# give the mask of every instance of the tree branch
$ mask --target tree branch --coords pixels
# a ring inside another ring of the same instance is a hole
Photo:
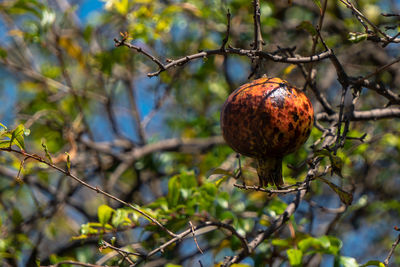
[[[159,227],[170,235],[174,237],[177,236],[169,230],[164,226],[157,220],[145,212],[131,204],[126,202],[103,190],[96,186],[93,186],[87,183],[69,171],[64,170],[57,166],[53,164],[48,162],[39,156],[35,154],[30,154],[24,151],[16,150],[10,147],[6,148],[0,148],[0,151],[11,152],[22,155],[27,158],[33,159],[39,162],[43,163],[52,168],[75,180],[80,184],[96,192],[101,194],[122,204],[129,207],[137,212]]]
[[[311,56],[305,57],[286,57],[272,54],[272,53],[250,49],[251,50],[229,47],[223,50],[219,49],[201,51],[201,52],[186,56],[176,60],[170,60],[165,64],[153,56],[149,57],[149,52],[142,53],[145,51],[142,49],[138,50],[135,46],[131,44],[124,41],[125,40],[120,41],[115,39],[114,41],[118,43],[118,46],[125,46],[133,49],[147,56],[148,57],[159,66],[159,70],[155,72],[149,73],[146,76],[151,77],[158,76],[162,72],[173,67],[182,66],[191,61],[196,59],[205,58],[212,55],[220,55],[233,54],[242,56],[246,56],[250,58],[254,58],[254,56],[259,56],[258,57],[271,60],[275,62],[290,63],[296,64],[297,63],[307,63],[319,61],[328,58],[333,54],[332,50],[328,50],[319,54]]]
[[[310,168],[304,181],[306,186],[298,190],[295,199],[288,205],[283,213],[271,223],[271,226],[265,230],[261,232],[250,242],[249,241],[248,250],[243,249],[236,255],[231,257],[227,257],[221,266],[226,267],[239,262],[249,255],[253,253],[256,248],[266,239],[270,237],[273,233],[277,231],[284,226],[285,222],[292,216],[297,209],[300,203],[304,197],[308,189],[310,180],[315,177],[320,160],[316,159],[315,158],[314,163],[312,168]]]

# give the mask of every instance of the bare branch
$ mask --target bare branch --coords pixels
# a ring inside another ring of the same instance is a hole
[[[0,148],[0,151],[12,152],[18,154],[23,155],[24,157],[33,159],[39,162],[43,163],[52,168],[75,180],[80,184],[96,192],[101,194],[122,204],[131,208],[146,218],[150,221],[155,224],[170,235],[173,236],[177,236],[170,231],[154,218],[145,212],[131,204],[124,201],[110,194],[96,186],[93,186],[87,183],[80,178],[68,171],[66,171],[57,166],[53,164],[48,162],[39,156],[35,154],[30,154],[24,151],[19,151],[10,147],[8,148]]]
[[[320,160],[316,159],[315,158],[314,163],[312,168],[310,168],[304,181],[306,184],[306,186],[298,191],[294,200],[288,205],[283,213],[271,223],[271,226],[265,230],[260,232],[248,245],[248,251],[243,249],[236,255],[232,257],[227,257],[221,266],[226,267],[239,262],[252,253],[263,241],[271,236],[275,232],[284,226],[285,222],[290,218],[297,209],[300,203],[304,197],[308,189],[309,183],[312,178],[315,177]]]
[[[227,15],[227,26],[225,38],[223,39],[222,44],[220,49],[223,51],[225,50],[225,47],[229,39],[230,34],[231,22],[231,14],[229,9],[228,8]]]
[[[267,52],[255,50],[251,50],[229,47],[223,50],[219,49],[202,51],[198,53],[186,56],[176,60],[169,60],[167,64],[162,64],[161,61],[154,57],[155,56],[148,57],[160,67],[158,71],[146,74],[148,77],[152,77],[157,76],[162,72],[170,68],[178,66],[182,66],[191,61],[197,59],[206,58],[212,55],[220,55],[233,54],[242,56],[246,56],[253,59],[255,55],[261,58],[268,59],[276,62],[289,63],[307,63],[319,61],[328,58],[333,54],[332,50],[328,50],[319,54],[307,57],[285,57],[277,55]],[[118,46],[126,46],[130,48],[137,47],[123,41],[114,40],[118,43]],[[143,49],[139,50],[135,48],[133,49],[139,52],[139,53],[143,53]],[[150,55],[146,51],[145,56]]]
[[[376,92],[381,95],[385,97],[393,104],[400,104],[400,95],[395,93],[392,91],[384,87],[384,85],[382,85],[376,82],[372,82],[368,80],[364,79],[360,79],[354,82],[355,85],[360,85]]]
[[[80,262],[69,260],[64,260],[66,261],[61,261],[55,264],[46,266],[42,265],[40,266],[43,267],[57,267],[61,266],[65,264],[78,266],[91,267],[104,267],[101,265],[92,264]]]
[[[349,115],[349,120],[352,121],[374,120],[400,117],[400,108],[383,108],[381,109],[375,109],[364,111],[354,111],[350,114]],[[330,116],[326,113],[320,113],[316,115],[317,120],[326,121],[332,121],[337,120],[338,116],[338,114],[330,115]]]
[[[258,0],[253,0],[253,8],[254,12],[253,16],[254,26],[254,41],[252,45],[253,49],[257,51],[262,51],[262,47],[265,43],[263,40],[261,30],[261,25],[260,18],[261,14],[260,1]]]
[[[392,244],[391,251],[390,249],[389,253],[384,261],[384,264],[387,266],[389,263],[389,261],[394,252],[394,251],[400,242],[400,234],[399,234],[396,241]]]
[[[140,53],[148,57],[160,67],[160,69],[163,69],[164,67],[163,63],[160,61],[155,57],[140,47],[124,42],[127,40],[123,39],[121,41],[115,38],[114,40],[115,44],[116,47],[125,46],[131,49],[135,50]]]

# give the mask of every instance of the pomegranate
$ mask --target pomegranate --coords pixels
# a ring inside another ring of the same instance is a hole
[[[279,186],[283,185],[282,170],[282,157],[295,151],[308,139],[313,125],[314,117],[314,113],[312,105],[310,101],[304,93],[280,78],[268,78],[264,77],[253,81],[243,85],[234,91],[228,98],[224,104],[222,110],[220,120],[223,136],[229,146],[239,153],[257,160],[257,171],[261,187],[269,184]]]

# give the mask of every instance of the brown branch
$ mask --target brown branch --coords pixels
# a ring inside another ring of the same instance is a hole
[[[368,80],[364,79],[360,79],[354,82],[355,86],[356,85],[362,86],[371,90],[372,90],[385,97],[393,104],[400,104],[400,95],[395,93],[392,91],[386,88],[382,85],[376,82],[372,82]]]
[[[222,44],[220,50],[225,51],[225,47],[229,39],[230,34],[231,22],[231,14],[229,8],[227,11],[227,26],[225,38],[223,39]]]
[[[323,21],[325,16],[327,5],[327,1],[329,0],[325,0],[323,4],[322,8],[320,11],[319,22],[318,20],[317,30],[318,32],[322,29]],[[307,81],[307,83],[311,84],[313,83],[312,78],[313,63],[311,63],[308,69],[308,75],[306,79]],[[313,43],[311,51],[311,54],[315,54],[316,48],[318,41],[318,34],[314,36],[313,37]]]
[[[46,266],[45,265],[41,265],[41,267],[58,267],[65,264],[73,265],[77,266],[92,267],[104,267],[101,265],[92,264],[80,262],[69,260],[64,260],[66,261],[61,261],[55,264]]]
[[[306,186],[298,191],[294,200],[288,205],[283,213],[277,218],[273,221],[270,227],[256,235],[256,236],[248,245],[248,249],[243,249],[236,255],[231,257],[227,257],[221,266],[226,267],[239,262],[254,252],[255,249],[266,239],[285,225],[285,222],[289,220],[290,216],[292,216],[297,209],[300,203],[304,197],[308,189],[310,180],[316,176],[317,169],[319,164],[320,159],[315,159],[312,168],[310,168],[304,181]]]
[[[385,266],[387,266],[389,263],[389,261],[394,252],[396,248],[400,242],[400,234],[399,234],[396,241],[393,243],[391,248],[385,260],[384,261]]]
[[[221,222],[208,221],[198,226],[191,226],[187,229],[173,238],[163,244],[157,248],[151,251],[146,255],[136,262],[134,266],[138,265],[144,260],[149,258],[159,252],[163,252],[168,246],[177,242],[181,242],[184,238],[191,234],[198,236],[209,232],[219,228],[225,229],[231,232],[231,234],[235,236],[240,240],[245,251],[248,251],[248,244],[246,238],[241,235],[229,224]]]
[[[116,183],[119,178],[136,160],[154,152],[173,151],[180,151],[186,153],[196,152],[204,150],[215,145],[225,144],[225,142],[222,136],[216,136],[207,138],[183,139],[175,138],[163,140],[156,143],[148,144],[144,146],[134,148],[129,152],[117,156],[123,161],[115,170],[110,176],[109,181],[108,188],[112,188],[112,185]]]
[[[266,59],[269,59],[275,62],[290,63],[296,64],[297,63],[307,63],[319,61],[328,58],[333,54],[332,50],[328,50],[319,54],[311,56],[305,57],[286,57],[272,54],[272,53],[262,51],[241,49],[237,48],[229,47],[223,50],[219,49],[202,51],[201,52],[186,56],[176,60],[169,60],[166,64],[162,64],[162,68],[159,64],[162,62],[153,56],[149,57],[155,63],[160,66],[158,71],[146,74],[148,77],[152,77],[157,76],[162,72],[173,67],[182,66],[191,61],[197,59],[207,58],[208,56],[215,55],[220,55],[233,54],[242,56],[246,56],[250,58],[254,58],[256,56]],[[115,40],[119,45],[117,46],[125,46],[131,48],[136,46],[122,41]],[[138,50],[134,49],[140,53],[143,53],[144,50]],[[148,55],[147,51],[145,55]]]
[[[80,184],[96,192],[101,194],[122,204],[129,207],[143,216],[166,232],[171,236],[175,237],[176,235],[169,230],[164,226],[157,220],[145,212],[141,210],[133,205],[122,200],[96,186],[93,186],[87,183],[75,175],[68,171],[64,170],[57,166],[53,164],[48,162],[39,156],[35,154],[30,154],[24,151],[16,150],[10,147],[11,148],[0,148],[0,151],[12,152],[18,154],[23,155],[24,157],[33,159],[39,162],[43,163],[52,168],[56,170],[73,179]]]
[[[384,65],[384,66],[379,67],[377,70],[370,74],[366,76],[365,77],[358,80],[357,83],[361,83],[363,80],[367,80],[372,77],[385,70],[389,67],[396,63],[400,62],[400,57],[396,59],[389,63]]]
[[[129,262],[129,264],[133,265],[134,263],[130,257],[129,257],[130,255],[135,256],[143,256],[142,254],[133,252],[130,252],[114,246],[104,240],[101,241],[102,245],[101,248],[109,248],[115,251],[125,259]]]
[[[353,112],[349,114],[349,121],[353,121],[376,120],[381,119],[393,118],[400,117],[400,108],[382,108],[380,109],[373,109],[365,111],[353,111]],[[330,115],[326,113],[320,113],[316,115],[316,119],[318,120],[325,121],[333,121],[338,119],[338,114]]]
[[[301,190],[305,189],[305,185],[294,188],[284,189],[279,189],[277,190],[265,188],[258,186],[251,186],[238,184],[234,184],[234,186],[240,189],[246,190],[250,190],[264,192],[269,194],[267,195],[278,194],[285,194],[297,192]]]
[[[262,51],[262,47],[265,43],[263,40],[261,30],[261,26],[260,17],[261,15],[260,2],[259,0],[253,0],[253,5],[254,11],[253,15],[254,27],[254,41],[251,46],[252,46],[254,50],[258,51]]]
[[[400,117],[400,108],[385,108],[383,109],[374,109],[366,111],[354,111],[352,115],[351,120],[358,121],[371,120],[382,119]]]
[[[116,47],[125,46],[133,50],[135,50],[139,53],[140,53],[148,57],[149,58],[158,65],[160,69],[162,69],[164,68],[164,64],[154,56],[152,55],[148,52],[141,48],[141,47],[126,43],[126,39],[122,39],[121,41],[116,38],[114,39],[115,45]]]
[[[383,32],[363,14],[348,0],[340,0],[347,8],[351,9],[356,16],[356,17],[358,16],[368,23],[374,30],[382,35],[386,40],[387,42],[390,38],[390,36],[389,36]]]

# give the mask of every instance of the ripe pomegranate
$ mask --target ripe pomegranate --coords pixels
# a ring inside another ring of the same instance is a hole
[[[227,143],[237,152],[246,156],[257,159],[257,171],[261,187],[269,184],[279,186],[283,185],[282,170],[282,157],[295,151],[308,139],[313,125],[314,117],[314,113],[312,105],[310,101],[304,93],[280,78],[268,78],[264,77],[253,81],[243,85],[234,91],[228,98],[224,104],[222,110],[220,120],[223,136]]]

